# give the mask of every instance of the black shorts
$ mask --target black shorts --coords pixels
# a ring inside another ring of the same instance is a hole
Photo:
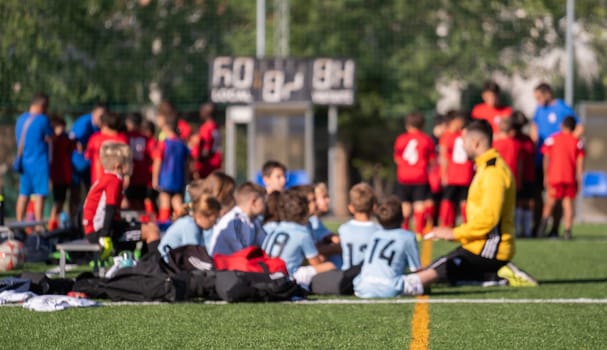
[[[125,191],[125,195],[127,199],[132,200],[139,200],[143,201],[147,196],[147,190],[148,192],[147,186],[129,186]]]
[[[399,190],[400,198],[402,202],[407,202],[411,203],[414,202],[418,202],[432,199],[432,194],[430,188],[428,184],[416,185],[411,185],[399,184]]]
[[[531,182],[526,182],[521,185],[521,187],[517,193],[517,200],[527,200],[533,198],[536,191],[536,184]]]
[[[428,267],[436,270],[438,277],[438,282],[443,283],[447,282],[453,285],[465,281],[481,281],[496,280],[496,274],[499,269],[509,262],[495,259],[488,259],[472,253],[468,251],[460,246],[446,255],[437,259]]]
[[[53,200],[56,202],[60,201],[63,202],[66,200],[67,195],[67,191],[71,186],[72,185],[58,184],[53,184],[52,188]]]
[[[443,194],[443,199],[448,200],[455,203],[459,203],[467,200],[469,186],[449,185],[445,187]]]

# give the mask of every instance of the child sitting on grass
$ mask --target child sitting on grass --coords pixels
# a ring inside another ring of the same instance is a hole
[[[209,230],[214,226],[222,206],[216,198],[202,192],[202,180],[194,180],[188,187],[188,192],[192,201],[185,205],[186,209],[184,215],[178,218],[167,230],[160,242],[158,249],[161,255],[165,257],[169,250],[186,245],[204,245],[203,230]]]
[[[263,213],[265,206],[265,189],[258,185],[250,182],[246,182],[238,187],[235,194],[236,206],[222,217],[213,229],[210,246],[206,248],[210,253],[214,254],[230,255],[247,247],[252,246],[257,246],[261,247],[266,235],[256,217]]]
[[[359,183],[352,187],[349,193],[349,201],[348,208],[353,218],[339,227],[338,230],[340,242],[342,249],[342,259],[343,263],[341,269],[346,270],[357,266],[363,263],[365,251],[367,250],[372,234],[383,228],[370,220],[376,207],[376,197],[371,187],[365,183]]]
[[[376,232],[370,238],[369,245],[365,251],[364,261],[361,272],[354,280],[354,287],[355,295],[362,298],[380,298],[393,297],[405,294],[414,294],[407,291],[407,283],[403,274],[407,271],[414,271],[420,268],[419,256],[415,234],[401,228],[403,217],[400,199],[391,196],[378,207],[376,214],[383,229]]]
[[[330,262],[323,262],[323,258],[319,255],[307,227],[309,217],[308,198],[296,190],[289,190],[282,194],[280,198],[281,218],[282,220],[271,234],[267,236],[264,242],[263,247],[267,254],[272,257],[279,257],[286,262],[288,272],[302,287],[308,288],[313,277],[319,273],[335,269],[335,266]],[[310,266],[301,266],[305,258]]]

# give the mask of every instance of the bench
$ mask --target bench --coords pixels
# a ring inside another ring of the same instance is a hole
[[[65,278],[66,256],[66,252],[93,252],[95,257],[94,259],[95,265],[95,273],[96,271],[101,278],[103,276],[104,272],[100,262],[99,255],[100,250],[101,252],[101,246],[98,244],[93,244],[86,239],[77,240],[55,245],[57,249],[60,253],[60,277]]]

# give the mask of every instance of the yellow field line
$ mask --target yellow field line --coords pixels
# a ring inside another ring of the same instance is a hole
[[[415,306],[411,326],[412,332],[409,350],[427,350],[429,341],[429,303],[425,302],[417,302]],[[421,256],[420,258],[422,267],[431,264],[432,252],[432,240],[422,240]],[[429,297],[426,295],[415,297],[419,301],[426,301]]]

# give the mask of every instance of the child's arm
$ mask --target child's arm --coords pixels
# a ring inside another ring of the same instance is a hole
[[[576,160],[576,174],[577,178],[576,179],[578,187],[578,189],[581,189],[581,187],[583,179],[584,159],[586,159],[582,156],[578,156]]]

